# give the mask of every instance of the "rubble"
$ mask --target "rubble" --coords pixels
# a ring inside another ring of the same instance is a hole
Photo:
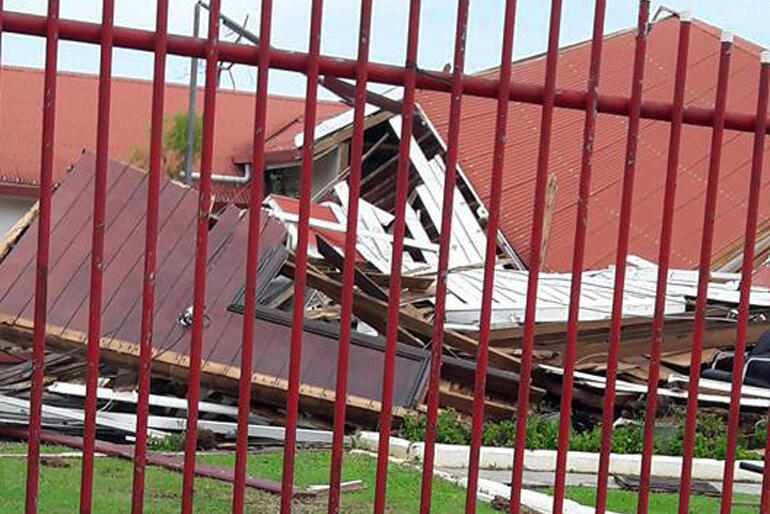
[[[345,256],[350,170],[342,160],[337,175],[316,189],[310,212],[310,233],[299,406],[308,427],[327,428],[333,409],[343,270],[346,257],[356,259],[347,415],[350,426],[374,428],[379,413],[393,242],[394,173],[401,123],[391,104],[399,101],[392,95],[374,96],[367,111],[365,159],[354,256]],[[255,313],[243,311],[247,216],[237,205],[218,204],[210,234],[201,383],[208,395],[199,425],[226,441],[235,435],[234,414],[240,370],[238,365],[244,314],[255,316],[255,358],[251,373],[253,408],[261,414],[248,432],[256,439],[276,432],[266,425],[281,421],[286,398],[292,299],[299,201],[273,193],[263,203]],[[424,408],[434,320],[436,280],[446,166],[442,141],[418,107],[410,154],[411,162],[396,355],[394,403],[395,419]],[[92,196],[94,156],[86,152],[64,177],[53,199],[46,366],[49,403],[44,407],[44,426],[69,431],[81,421],[83,412],[61,404],[63,397],[81,397],[87,325],[90,205],[81,199]],[[109,164],[101,351],[103,374],[99,427],[130,437],[136,418],[120,408],[134,389],[138,363],[146,174],[113,160]],[[156,437],[184,430],[183,405],[189,362],[187,347],[192,303],[194,239],[190,236],[197,212],[197,192],[168,178],[162,185],[153,347],[153,394],[165,399],[151,406],[150,427]],[[465,415],[472,414],[487,238],[487,209],[459,168],[453,206],[439,404]],[[36,214],[34,206],[0,246],[0,337],[6,340],[0,360],[0,422],[17,423],[24,419],[29,370],[26,351],[31,342]],[[494,420],[515,417],[529,270],[502,233],[497,233],[484,415]],[[628,256],[619,352],[618,409],[635,404],[646,392],[658,266],[637,256]],[[700,399],[705,404],[727,407],[729,403],[731,358],[741,277],[734,264],[741,246],[733,243],[718,254],[719,269],[710,276]],[[610,331],[615,269],[610,266],[583,272],[577,343],[575,404],[590,411],[601,408]],[[566,350],[571,274],[542,271],[538,283],[531,401],[548,406],[559,402]],[[698,271],[676,268],[669,271],[663,332],[660,395],[676,402],[686,402],[694,303],[698,285]],[[770,288],[754,287],[750,296],[749,345],[755,345],[770,328]],[[344,146],[352,135],[350,111],[324,121],[317,129],[316,151]],[[767,382],[749,370],[741,404],[755,410],[770,406]],[[766,351],[755,350],[749,360],[761,376]]]

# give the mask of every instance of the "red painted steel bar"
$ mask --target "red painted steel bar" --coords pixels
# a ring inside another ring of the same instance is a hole
[[[405,66],[401,135],[397,168],[397,177],[394,232],[387,316],[386,343],[382,391],[381,409],[379,419],[379,434],[374,513],[381,514],[385,511],[389,444],[392,418],[393,386],[400,305],[401,279],[405,234],[406,230],[405,216],[410,170],[410,149],[413,130],[415,98],[415,90],[417,78],[417,57],[421,0],[411,0],[408,25],[408,36]]]
[[[353,301],[353,295],[358,219],[364,145],[364,129],[368,74],[369,53],[372,13],[372,0],[362,0],[361,6],[354,104],[353,132],[350,150],[350,163],[348,209],[348,215],[344,249],[343,282],[341,305],[340,331],[337,363],[333,433],[328,510],[330,514],[339,512],[342,465],[344,442],[348,371]]]
[[[46,58],[44,84],[40,187],[39,192],[38,231],[36,261],[33,342],[30,403],[29,440],[28,445],[25,513],[32,514],[37,513],[38,477],[39,465],[44,365],[46,334],[48,267],[50,243],[51,208],[55,122],[55,108],[58,41],[59,37],[58,30],[59,0],[49,0],[46,28]]]
[[[307,82],[305,102],[305,118],[304,122],[298,229],[298,235],[296,251],[296,270],[294,276],[292,323],[286,416],[281,502],[281,513],[288,514],[291,510],[291,503],[293,484],[296,436],[296,428],[298,417],[299,389],[304,310],[304,293],[306,279],[313,164],[314,160],[314,152],[319,63],[322,22],[323,0],[313,0],[311,14],[308,66],[306,70]]]
[[[594,143],[597,117],[596,107],[601,67],[606,0],[596,0],[595,9],[590,64],[588,75],[586,110],[583,147],[574,242],[570,299],[567,327],[567,341],[561,395],[559,442],[557,453],[553,507],[552,512],[556,514],[561,513],[563,508],[566,479],[566,471],[571,425],[571,414],[575,365],[577,356],[577,335],[580,307],[580,301],[586,237],[588,221],[588,206],[590,198]]]
[[[473,414],[466,497],[466,513],[474,513],[476,509],[477,490],[481,441],[490,335],[492,302],[494,283],[494,271],[497,248],[497,236],[499,221],[508,119],[508,114],[511,82],[512,58],[517,0],[506,0],[500,68],[500,87],[498,92],[489,207],[489,217],[486,229],[486,248],[480,317],[479,348],[476,357],[476,366],[474,380],[474,393]]]
[[[663,341],[663,328],[665,320],[666,298],[672,244],[673,220],[675,213],[675,205],[681,143],[682,119],[684,105],[691,24],[691,15],[686,11],[679,14],[680,21],[673,103],[675,108],[670,128],[662,225],[660,239],[656,293],[650,349],[650,361],[648,373],[648,387],[645,420],[643,432],[643,443],[640,490],[638,498],[638,513],[647,513],[649,488],[657,407],[657,391],[660,378],[660,368],[661,348]]]
[[[218,63],[218,47],[220,16],[220,0],[212,0],[210,4],[206,60],[202,145],[200,169],[199,198],[197,217],[194,293],[193,298],[193,318],[190,348],[186,437],[182,492],[182,514],[192,514],[193,503],[197,440],[197,430],[204,321],[206,274],[208,255],[208,236],[211,202],[211,181],[213,150]]]
[[[753,276],[757,226],[759,214],[766,131],[768,124],[768,91],[770,83],[770,52],[764,51],[761,55],[761,66],[751,175],[748,196],[748,207],[744,243],[742,273],[740,285],[740,301],[738,315],[738,322],[732,373],[732,381],[726,451],[720,513],[727,514],[731,511],[734,474],[735,455],[737,440],[739,436],[739,424],[741,391],[743,383],[746,342],[746,334],[750,305],[750,293]]]
[[[561,0],[552,0],[548,48],[546,60],[545,87],[541,121],[534,204],[533,222],[530,240],[529,270],[519,386],[518,390],[515,444],[511,489],[510,512],[514,514],[519,512],[523,474],[524,456],[526,440],[526,425],[529,406],[529,397],[534,345],[534,334],[538,283],[540,267],[545,210],[545,200],[549,169],[550,146],[552,131],[558,57],[562,4]]]
[[[104,0],[102,10],[103,27],[101,48],[96,151],[92,240],[87,359],[86,392],[84,415],[83,452],[81,475],[80,506],[81,513],[86,514],[91,511],[93,490],[94,450],[96,426],[97,392],[99,373],[99,354],[101,330],[101,316],[104,240],[109,140],[112,56],[112,32],[114,13],[114,0]]]
[[[244,294],[244,309],[238,406],[238,422],[233,492],[233,514],[242,514],[244,510],[245,485],[248,448],[248,430],[251,400],[251,382],[254,346],[254,313],[256,309],[256,290],[258,274],[259,239],[261,224],[261,207],[263,196],[265,153],[267,103],[272,13],[272,0],[263,0],[261,6],[260,41],[257,65],[258,70],[252,155],[252,180],[250,186],[250,198],[247,254],[246,259],[246,278]]]
[[[625,285],[626,261],[628,253],[631,211],[635,175],[645,58],[648,35],[649,0],[640,0],[632,84],[632,106],[629,121],[620,218],[618,241],[615,265],[615,276],[609,346],[606,387],[603,405],[603,414],[597,492],[596,511],[602,514],[606,511],[607,481],[611,448],[612,426],[614,415],[617,368],[623,305],[623,296]]]
[[[768,422],[766,429],[766,444],[764,456],[763,482],[762,487],[760,507],[760,512],[767,512],[770,507],[770,422]]]
[[[46,36],[46,17],[9,11],[5,16],[4,24],[6,32],[40,36]],[[62,39],[91,43],[100,43],[100,24],[70,20],[60,20],[59,25]],[[154,47],[155,33],[151,31],[115,27],[115,47],[152,51]],[[257,50],[256,46],[222,42],[219,48],[220,60],[253,66],[257,59]],[[273,49],[271,59],[271,68],[305,73],[308,57],[307,53]],[[408,72],[404,67],[373,63],[369,64],[369,81],[400,86]],[[205,58],[205,43],[192,37],[174,35],[169,37],[169,53],[182,56]],[[321,56],[319,73],[340,78],[355,78],[355,61],[331,56]],[[464,95],[496,98],[500,82],[467,75],[464,80]],[[600,95],[597,105],[599,113],[629,116],[633,108],[632,98],[610,95]],[[542,104],[544,87],[536,84],[515,83],[510,87],[510,101],[535,104]],[[417,88],[447,92],[451,92],[451,74],[433,72],[417,76]],[[586,91],[560,88],[555,98],[555,106],[561,108],[584,110],[586,103]],[[644,101],[640,113],[642,118],[664,121],[671,121],[672,104],[664,102]],[[714,122],[714,110],[710,108],[689,107],[684,110],[683,123],[711,127]],[[726,116],[726,129],[747,132],[754,132],[754,115],[730,111]]]
[[[469,0],[459,0],[458,5],[455,40],[453,72],[447,145],[446,168],[443,197],[442,214],[438,263],[435,288],[436,292],[433,327],[431,338],[431,356],[427,400],[427,421],[425,435],[420,510],[421,514],[428,514],[431,509],[431,503],[434,457],[439,401],[439,393],[447,285],[447,272],[451,247],[451,235],[459,140],[460,116],[463,91],[463,77],[465,61],[465,48],[468,20]]]
[[[159,217],[159,201],[160,183],[162,172],[163,114],[167,44],[168,5],[170,0],[158,0],[156,15],[156,31],[158,35],[154,52],[154,70],[151,123],[146,223],[144,270],[143,277],[142,308],[140,339],[140,356],[137,413],[137,418],[132,495],[132,514],[139,514],[143,513],[144,497],[144,482],[147,453],[147,438],[152,350],[152,339],[154,312],[154,293],[157,265],[157,248]]]
[[[694,444],[698,403],[697,395],[703,347],[703,340],[705,329],[708,284],[710,279],[711,259],[716,209],[719,189],[719,179],[724,128],[724,117],[726,109],[732,47],[732,34],[725,32],[722,37],[715,105],[716,118],[712,134],[709,168],[699,269],[699,278],[693,329],[684,443],[685,449],[692,449]],[[681,473],[680,506],[686,508],[688,501],[684,497],[690,494],[693,451],[685,451]],[[648,463],[647,475],[651,474]],[[643,476],[649,484],[649,478],[645,478],[643,467]]]

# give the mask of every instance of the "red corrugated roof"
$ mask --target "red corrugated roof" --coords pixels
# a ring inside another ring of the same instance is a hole
[[[596,137],[586,259],[586,268],[604,267],[615,259],[627,125],[627,118],[600,114]],[[522,258],[528,258],[541,110],[537,105],[510,103],[500,227]],[[550,171],[557,176],[557,193],[545,263],[548,270],[565,271],[571,267],[583,132],[584,114],[580,111],[557,109],[554,118]],[[642,120],[629,253],[657,262],[669,132],[669,123]],[[698,265],[711,132],[708,128],[685,126],[683,133],[671,266],[691,269]],[[725,132],[714,250],[732,241],[745,224],[752,134]],[[489,201],[496,103],[494,99],[463,98],[460,137],[460,165],[484,202]],[[687,106],[712,107],[714,100],[718,64],[719,30],[696,20],[692,29],[686,97]],[[655,23],[649,39],[645,77],[644,99],[672,102],[679,23],[672,18]],[[756,107],[760,47],[736,38],[732,63],[728,110],[751,113]],[[630,95],[634,42],[632,30],[606,36],[604,44],[600,91],[609,95]],[[562,49],[559,55],[557,87],[580,89],[585,88],[590,52],[590,42]],[[449,95],[442,93],[420,91],[417,100],[444,139],[448,129]],[[542,56],[514,63],[512,75],[514,81],[537,84],[543,83],[545,60]],[[761,219],[770,217],[770,202],[766,192],[770,174],[764,174]],[[497,69],[480,74],[495,78]]]
[[[4,67],[0,73],[0,182],[35,184],[39,180],[42,115],[42,101],[43,71],[39,69]],[[85,74],[59,73],[57,84],[57,101],[54,173],[56,179],[77,159],[84,148],[94,150],[96,143],[96,131],[98,76]],[[112,96],[110,142],[109,156],[126,161],[133,150],[139,144],[148,152],[152,89],[152,81],[116,78],[112,82]],[[217,96],[214,166],[215,173],[234,174],[233,158],[250,152],[252,142],[255,95],[247,92],[220,90]],[[304,99],[271,95],[267,106],[267,150],[286,150],[294,148],[293,137],[302,130]],[[185,85],[166,84],[164,111],[168,116],[187,111],[189,89]],[[318,101],[319,122],[346,110],[347,106],[338,102]],[[220,187],[216,192],[218,200],[248,200],[231,187]],[[198,114],[202,114],[203,90],[198,93]]]

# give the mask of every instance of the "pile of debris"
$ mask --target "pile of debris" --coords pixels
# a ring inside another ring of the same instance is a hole
[[[260,235],[256,312],[245,313],[244,294],[247,212],[229,204],[216,210],[210,230],[203,345],[201,427],[225,440],[234,438],[243,316],[254,315],[253,413],[250,434],[254,439],[281,440],[283,417],[287,387],[294,262],[299,207],[296,199],[275,194],[266,197]],[[82,426],[84,355],[87,339],[91,219],[93,188],[94,155],[85,152],[53,194],[47,325],[46,388],[42,421],[45,428],[75,434]],[[115,436],[132,438],[135,422],[147,174],[113,160],[109,164],[103,300],[98,428]],[[438,245],[445,166],[440,144],[427,125],[421,125],[411,146],[411,174],[393,398],[396,418],[424,409],[434,312]],[[167,178],[162,185],[154,325],[150,435],[156,438],[184,430],[193,284],[194,233],[198,192]],[[302,421],[301,442],[329,443],[328,429],[334,401],[348,190],[344,170],[318,191],[312,209],[300,386]],[[368,164],[359,212],[349,378],[348,421],[354,427],[375,427],[380,406],[393,235],[393,173],[381,173],[395,162],[374,152],[378,159]],[[440,399],[440,405],[471,414],[482,290],[486,211],[477,198],[470,197],[459,180],[455,197]],[[10,232],[0,251],[0,422],[24,425],[28,411],[37,222],[35,208]],[[500,238],[495,274],[485,415],[494,420],[514,417],[528,271]],[[618,408],[645,395],[657,267],[652,263],[630,256],[621,336]],[[614,268],[584,272],[580,319],[575,402],[589,409],[600,409],[608,344]],[[557,404],[560,392],[571,276],[563,273],[542,273],[538,293],[532,400]],[[681,402],[687,398],[682,389],[688,365],[697,272],[673,269],[669,274],[661,394]],[[709,318],[704,344],[704,364],[717,358],[716,369],[727,369],[734,336],[739,274],[714,272],[709,289]],[[770,289],[753,289],[748,341],[753,345],[770,326]],[[391,148],[397,140],[399,117],[391,115],[374,127],[372,147]],[[730,383],[704,379],[702,401],[727,405]],[[743,391],[747,407],[759,409],[770,406],[770,392],[757,382]],[[336,128],[319,126],[320,137],[341,138],[348,128],[333,119]]]

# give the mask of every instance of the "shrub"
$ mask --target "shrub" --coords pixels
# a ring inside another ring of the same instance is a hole
[[[462,420],[458,414],[452,409],[447,409],[439,412],[437,417],[436,438],[436,443],[455,444],[466,444],[470,443],[471,426]],[[427,418],[425,415],[417,414],[405,416],[400,432],[401,437],[405,438],[412,441],[424,441],[427,422]]]
[[[156,451],[182,451],[185,449],[186,439],[186,432],[182,432],[174,433],[170,433],[164,437],[159,439],[155,438],[148,438],[147,445],[149,449]]]
[[[723,460],[726,454],[727,440],[725,418],[721,415],[703,411],[698,413],[694,446],[694,456],[698,458],[710,458]],[[557,449],[559,441],[559,415],[534,413],[527,416],[526,445],[528,449]],[[463,420],[453,409],[440,411],[437,420],[437,443],[456,444],[470,444],[471,425]],[[685,431],[684,414],[678,411],[673,414],[673,422],[665,432],[658,427],[656,431],[653,453],[657,455],[682,456]],[[641,454],[643,449],[643,422],[637,421],[615,427],[612,436],[612,452],[622,454]],[[482,426],[482,444],[488,446],[515,447],[516,419],[487,423]],[[747,448],[764,447],[767,427],[767,418],[754,425],[752,433],[739,435],[736,445],[736,459],[759,459],[759,455]],[[581,431],[571,430],[569,447],[571,451],[599,452],[601,444],[601,424],[597,424],[589,429]],[[401,437],[414,441],[423,441],[425,436],[426,416],[421,414],[405,416],[400,432]]]
[[[750,437],[750,447],[753,449],[764,449],[766,445],[768,417],[764,417],[754,425],[753,430]]]

